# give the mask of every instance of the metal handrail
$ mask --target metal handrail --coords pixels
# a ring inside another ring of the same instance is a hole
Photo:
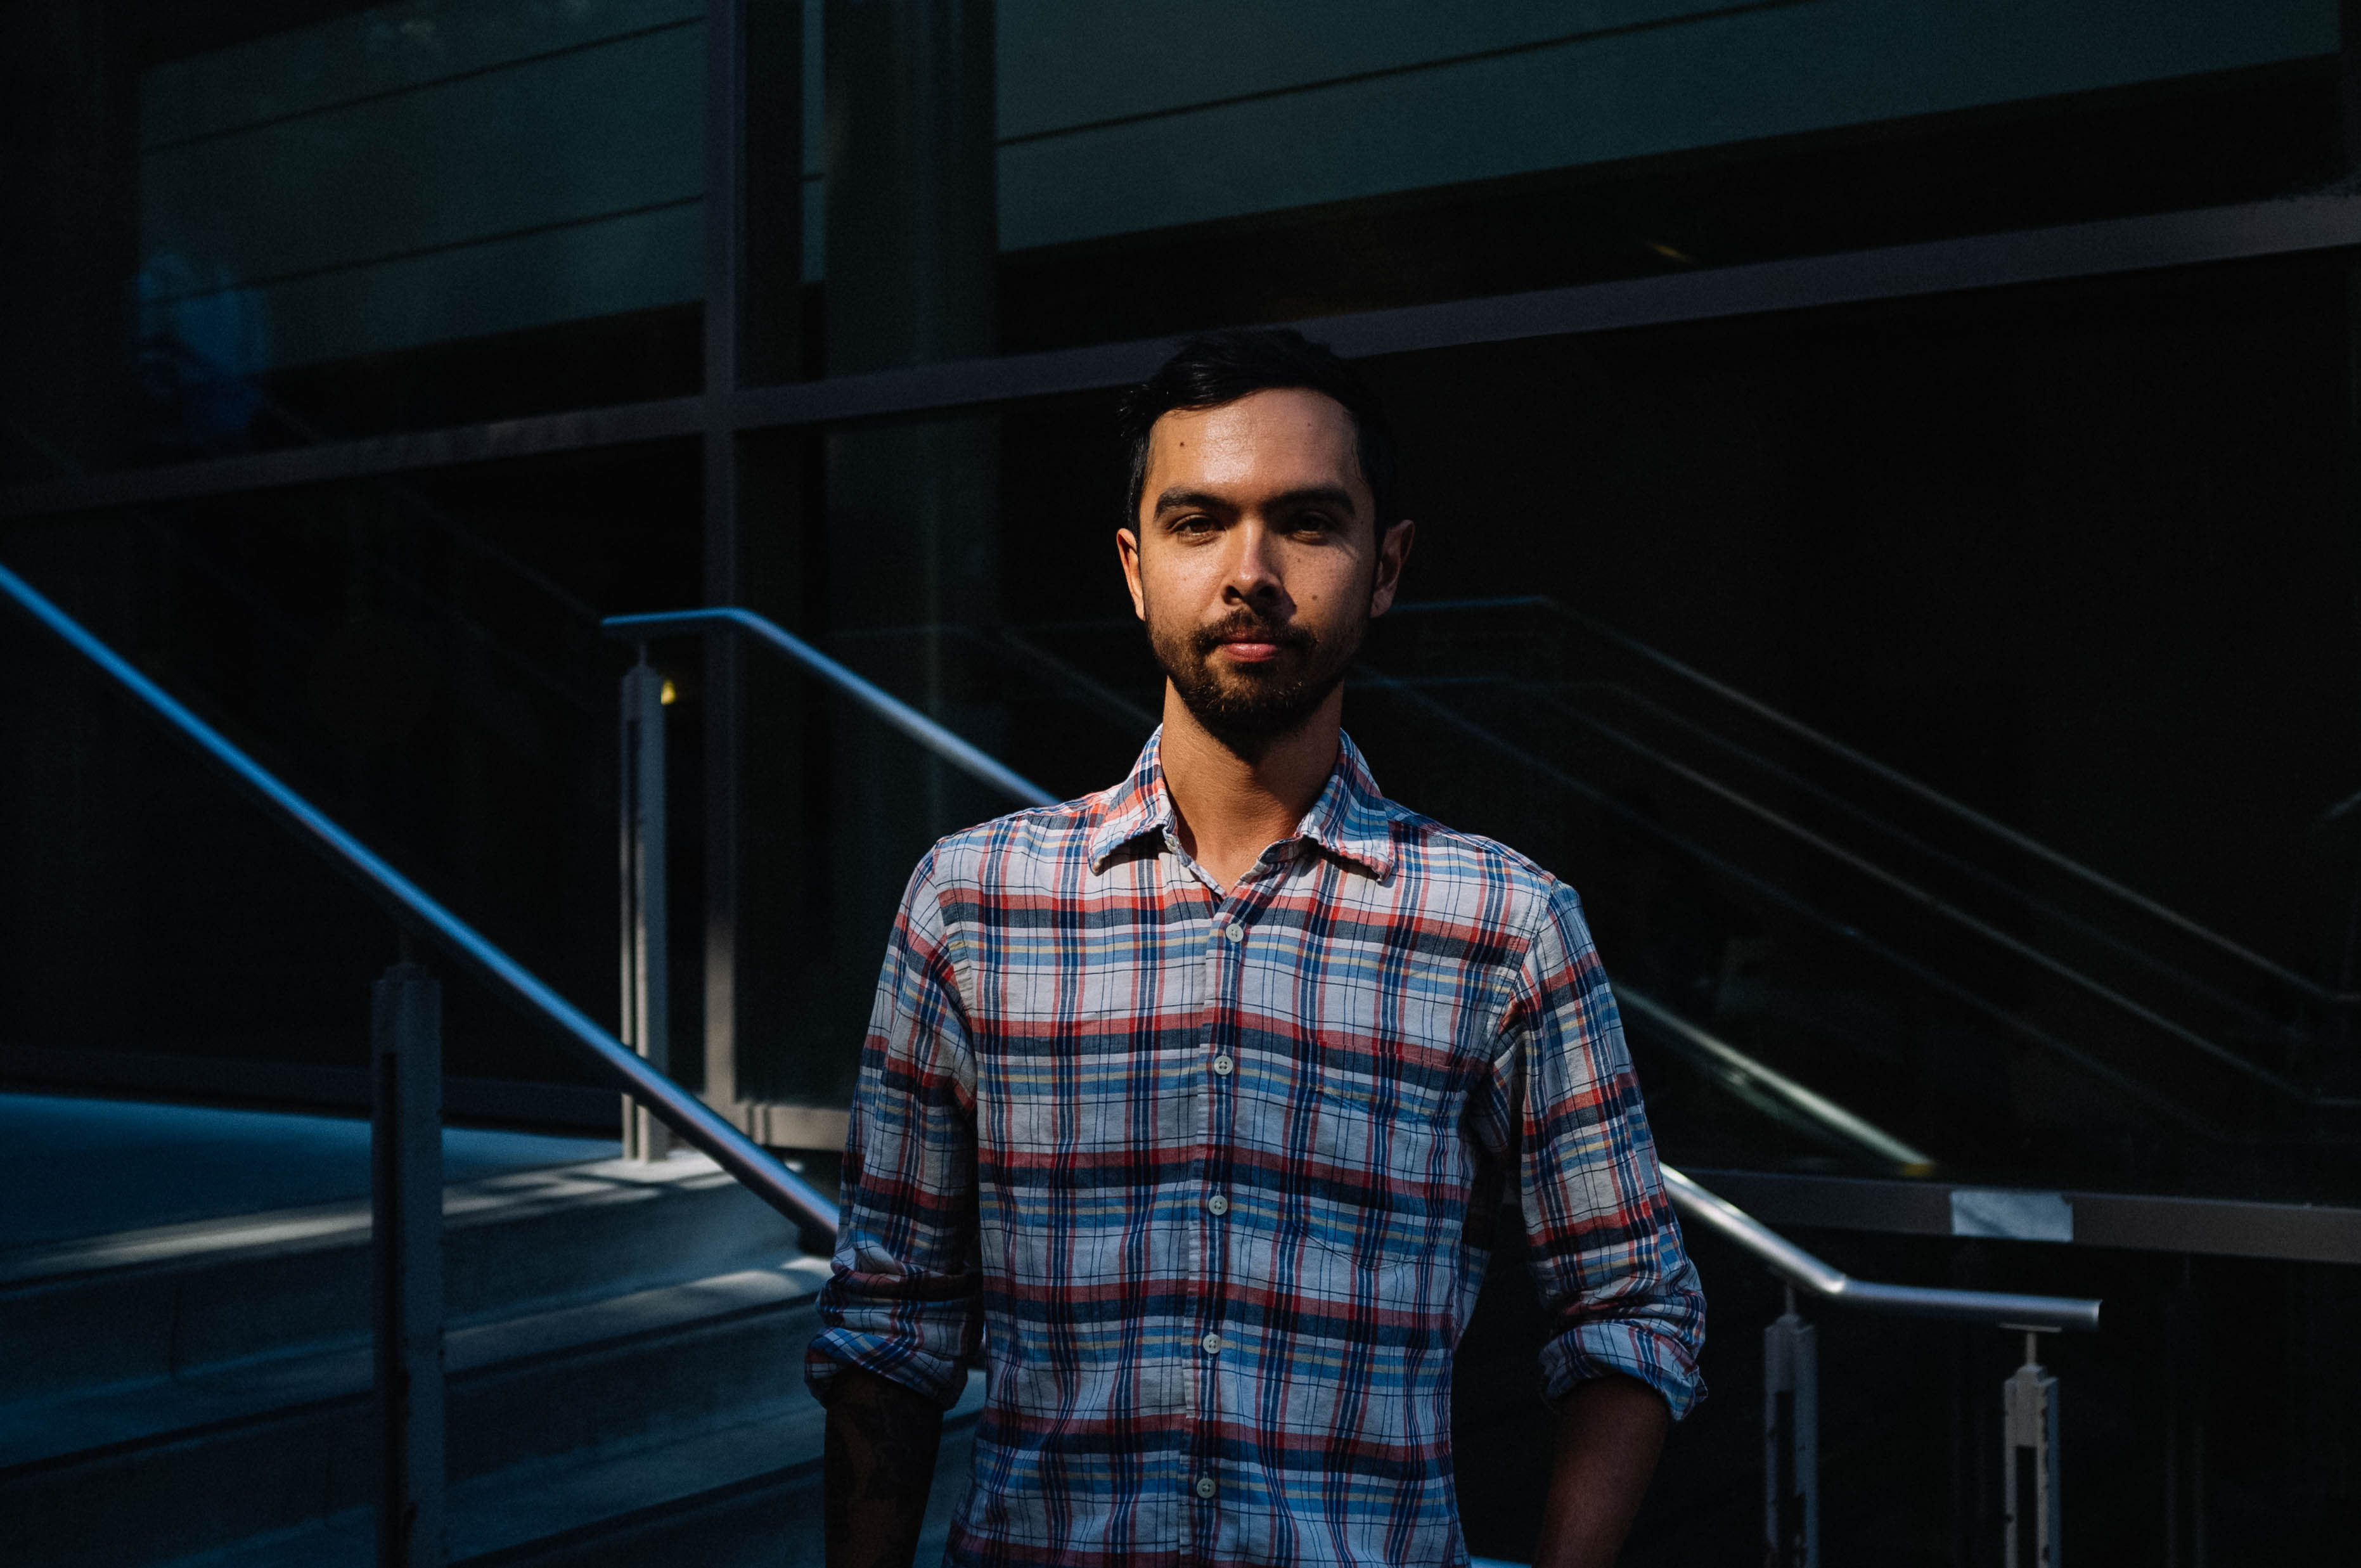
[[[1544,696],[1543,701],[1611,741],[1904,896],[1921,908],[1944,918],[2047,971],[2128,1016],[2174,1038],[2282,1097],[2326,1109],[2350,1109],[2361,1104],[2361,1097],[2330,1095],[2304,1086],[2187,1027],[1927,890],[1776,813],[1760,802],[1669,757],[1561,700]],[[1582,792],[1615,810],[1614,804],[1557,768],[1424,694],[1423,687],[1433,684],[1393,677],[1364,663],[1356,667],[1361,684],[1399,695],[1565,787]],[[1517,686],[1498,677],[1477,676],[1445,684]],[[2044,1039],[2045,1047],[2063,1050],[2088,1069],[2093,1065],[2070,1047]],[[1860,945],[1860,935],[1852,927],[1841,926],[1839,934]]]
[[[1812,830],[1738,790],[1681,762],[1567,704],[1552,701],[1560,712],[1675,777],[1734,806],[1780,832],[2017,959],[2023,959],[2131,1018],[2174,1037],[2217,1062],[2287,1097],[2304,1098],[2312,1094],[2304,1087],[2171,1019],[1956,904]]]
[[[1569,693],[1602,692],[1740,762],[1988,892],[2026,903],[2048,922],[2067,929],[2185,992],[2265,1027],[2279,1028],[2282,1021],[2254,1003],[2235,996],[2181,965],[2160,958],[2056,903],[2035,894],[1988,867],[1928,843],[1923,838],[1766,755],[1618,681],[1588,680],[1549,685],[1501,678],[1500,685],[1587,724],[1591,716],[1569,701]],[[1602,735],[1621,742],[1621,732],[1604,729]]]
[[[1784,1281],[1821,1299],[1862,1310],[2035,1331],[2096,1331],[2100,1324],[2101,1300],[1907,1286],[1858,1280],[1801,1248],[1671,1166],[1661,1167],[1670,1200],[1682,1215],[1739,1246]]]
[[[1818,908],[1781,886],[1668,829],[1648,815],[1478,724],[1409,683],[1383,674],[1363,663],[1357,666],[1362,684],[1392,693],[1610,814],[1634,830],[1673,846],[1697,862],[1756,890],[1849,944],[1992,1019],[1997,1025],[2070,1062],[2079,1069],[2197,1135],[2221,1139],[2227,1135],[2144,1083],[2091,1057],[2087,1052]]]
[[[1687,1020],[1653,997],[1617,981],[1610,989],[1619,1005],[1664,1033],[1685,1055],[1704,1058],[1731,1080],[1754,1091],[1780,1110],[1839,1141],[1913,1175],[1929,1175],[1938,1164],[1934,1157]]]
[[[2361,1004],[2361,992],[2338,992],[2269,959],[2030,837],[1861,751],[1593,617],[1543,595],[1496,598],[1422,601],[1395,606],[1394,614],[1477,609],[1536,608],[1576,623],[1600,637],[1957,818],[2323,1003],[2340,1006]]]
[[[1057,804],[1059,797],[1028,780],[942,725],[758,613],[739,607],[711,607],[686,610],[616,616],[601,620],[601,630],[612,639],[644,641],[653,638],[728,627],[750,633],[832,686],[929,751],[975,778],[1032,806]]]
[[[0,565],[0,592],[104,673],[227,773],[232,780],[384,905],[401,927],[441,948],[527,1014],[555,1028],[612,1081],[752,1191],[800,1226],[836,1232],[838,1207],[694,1096],[647,1062],[170,695],[13,572]]]

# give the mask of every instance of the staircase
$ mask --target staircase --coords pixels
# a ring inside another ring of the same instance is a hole
[[[469,1564],[818,1563],[821,1410],[802,1387],[801,1363],[825,1262],[799,1253],[794,1227],[698,1155],[647,1164],[621,1160],[527,1170],[451,1186],[445,1201],[450,1561]],[[368,1562],[373,1553],[369,1205],[362,1200],[133,1231],[0,1253],[0,1517],[8,1519],[9,1559],[64,1568],[196,1563],[277,1568]],[[930,1518],[928,1550],[938,1553],[964,1482],[980,1381],[951,1418]]]

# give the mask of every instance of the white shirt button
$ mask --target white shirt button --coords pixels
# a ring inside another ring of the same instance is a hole
[[[1224,1347],[1224,1342],[1218,1332],[1207,1332],[1201,1342],[1203,1350],[1208,1355],[1218,1354]]]
[[[1217,1216],[1225,1214],[1231,1206],[1225,1195],[1215,1193],[1207,1199],[1205,1206],[1208,1212]]]
[[[1194,1491],[1199,1497],[1209,1499],[1215,1496],[1218,1488],[1215,1479],[1209,1475],[1200,1475],[1194,1485]]]
[[[1245,930],[1241,925],[1232,922],[1224,927],[1225,938],[1233,944],[1242,942],[1245,938]]]
[[[1228,1076],[1234,1069],[1234,1062],[1232,1058],[1225,1054],[1215,1057],[1212,1064],[1212,1069],[1216,1075]]]

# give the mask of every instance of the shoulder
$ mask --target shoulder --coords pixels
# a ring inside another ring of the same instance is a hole
[[[1104,792],[1057,804],[1026,808],[950,834],[937,842],[920,864],[917,880],[941,889],[959,888],[996,893],[1038,888],[1047,891],[1068,879],[1073,868],[1086,865],[1090,836],[1105,816]]]
[[[1481,926],[1520,957],[1537,942],[1587,947],[1588,935],[1576,890],[1526,855],[1493,839],[1450,827],[1389,799],[1383,802],[1393,847],[1394,873],[1405,879],[1404,892],[1423,903],[1455,908]]]

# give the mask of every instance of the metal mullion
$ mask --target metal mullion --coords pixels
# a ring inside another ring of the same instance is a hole
[[[707,602],[734,604],[743,598],[737,427],[728,415],[740,382],[745,277],[746,0],[708,0],[705,72],[706,283],[704,312],[705,422],[702,436],[702,583]],[[702,1091],[707,1101],[728,1105],[738,1098],[740,844],[742,811],[742,657],[735,639],[719,632],[705,639],[705,941]]]

